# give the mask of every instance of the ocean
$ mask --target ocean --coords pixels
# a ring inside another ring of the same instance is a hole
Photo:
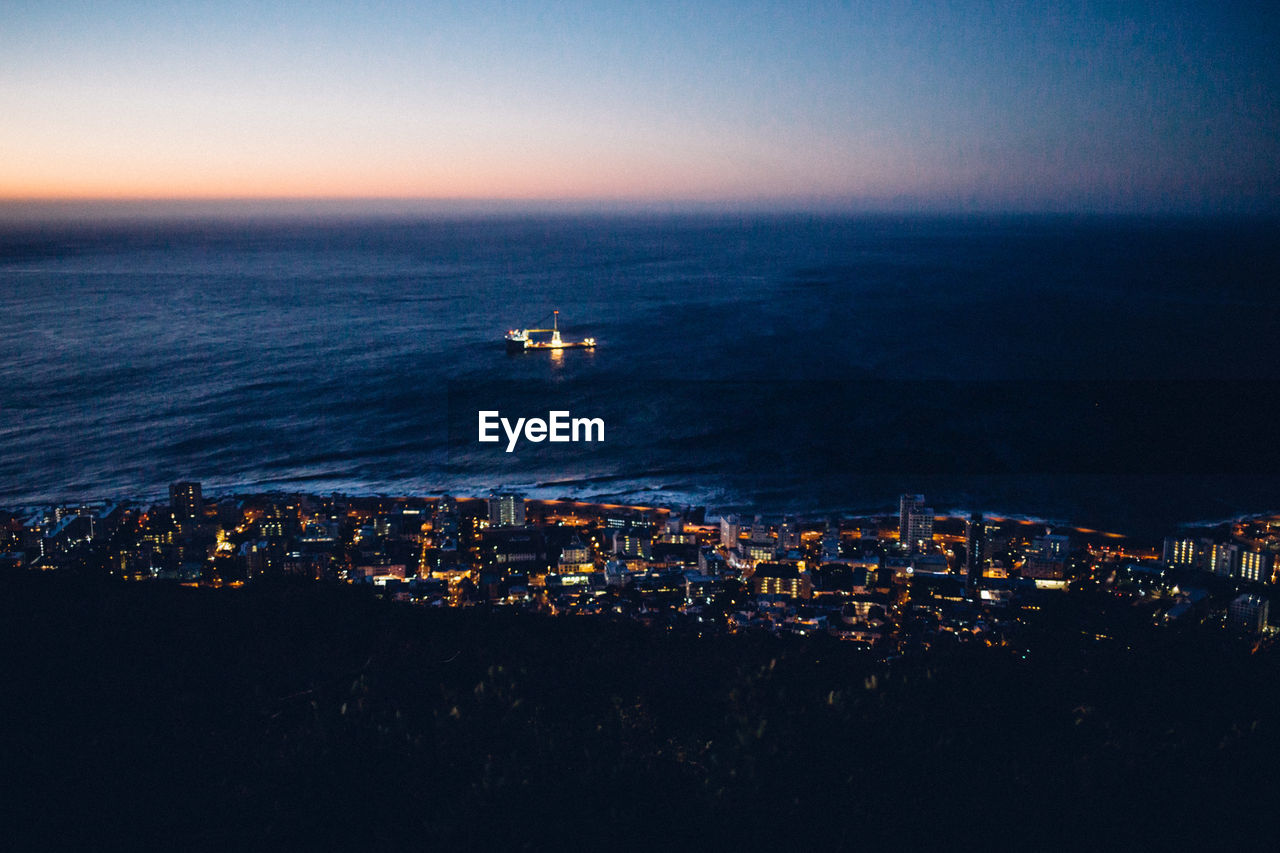
[[[1280,340],[1280,226],[1269,220],[756,214],[444,214],[421,215],[5,221],[0,231],[0,505],[160,495],[174,479],[200,479],[208,492],[265,491],[482,495],[498,488],[540,497],[814,516],[889,510],[901,491],[924,492],[936,509],[1027,516],[1153,534],[1177,524],[1280,509],[1280,469],[1272,409]],[[476,439],[478,410],[525,418],[560,410],[605,421],[603,443],[480,444]],[[555,309],[566,339],[597,338],[596,349],[507,354],[506,330],[541,325]]]

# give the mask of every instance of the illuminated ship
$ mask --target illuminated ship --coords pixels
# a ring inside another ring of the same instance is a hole
[[[594,337],[589,337],[579,341],[564,341],[558,329],[558,309],[553,314],[553,327],[549,329],[539,329],[535,328],[510,330],[505,337],[508,352],[520,352],[531,349],[542,349],[555,350],[571,348],[593,348],[597,345]],[[540,333],[550,333],[550,340],[535,340],[532,336]]]

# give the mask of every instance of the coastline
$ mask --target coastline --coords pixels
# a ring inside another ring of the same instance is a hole
[[[336,500],[437,503],[446,496],[461,502],[480,501],[495,493],[521,494],[527,502],[545,507],[572,506],[600,511],[609,510],[675,515],[696,508],[710,520],[732,515],[775,519],[789,517],[809,525],[828,522],[896,522],[898,512],[887,500],[877,507],[791,511],[745,503],[714,504],[697,502],[697,495],[688,495],[689,500],[638,503],[609,499],[611,495],[584,497],[554,495],[555,489],[503,485],[469,492],[437,491],[385,491],[374,489],[350,489],[316,490],[292,487],[261,488],[274,483],[242,482],[210,488],[205,495],[208,500],[302,497],[320,500]],[[1002,509],[975,509],[968,507],[947,507],[935,513],[936,522],[964,522],[976,514],[993,523],[1045,528],[1100,540],[1142,539],[1142,535],[1120,530],[1105,530],[1085,526],[1069,518],[1040,516]],[[132,508],[167,504],[168,493],[156,490],[125,494],[78,496],[0,504],[0,511],[17,514],[55,507],[85,506],[107,502]],[[1202,530],[1280,519],[1280,510],[1262,510],[1216,519],[1179,522],[1169,527],[1168,533]],[[653,487],[654,493],[665,493],[663,487]]]

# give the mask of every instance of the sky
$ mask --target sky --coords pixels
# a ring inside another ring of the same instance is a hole
[[[389,199],[703,203],[878,209],[1235,213],[1280,210],[1280,20],[1265,3],[1199,2],[802,2],[416,2],[270,2],[0,0],[0,199]]]

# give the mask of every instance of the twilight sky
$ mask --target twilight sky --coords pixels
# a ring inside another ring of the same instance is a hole
[[[715,202],[905,209],[1227,212],[1280,209],[1280,18],[1269,3],[1157,2],[718,2],[328,2],[0,0],[0,199],[290,197]]]

